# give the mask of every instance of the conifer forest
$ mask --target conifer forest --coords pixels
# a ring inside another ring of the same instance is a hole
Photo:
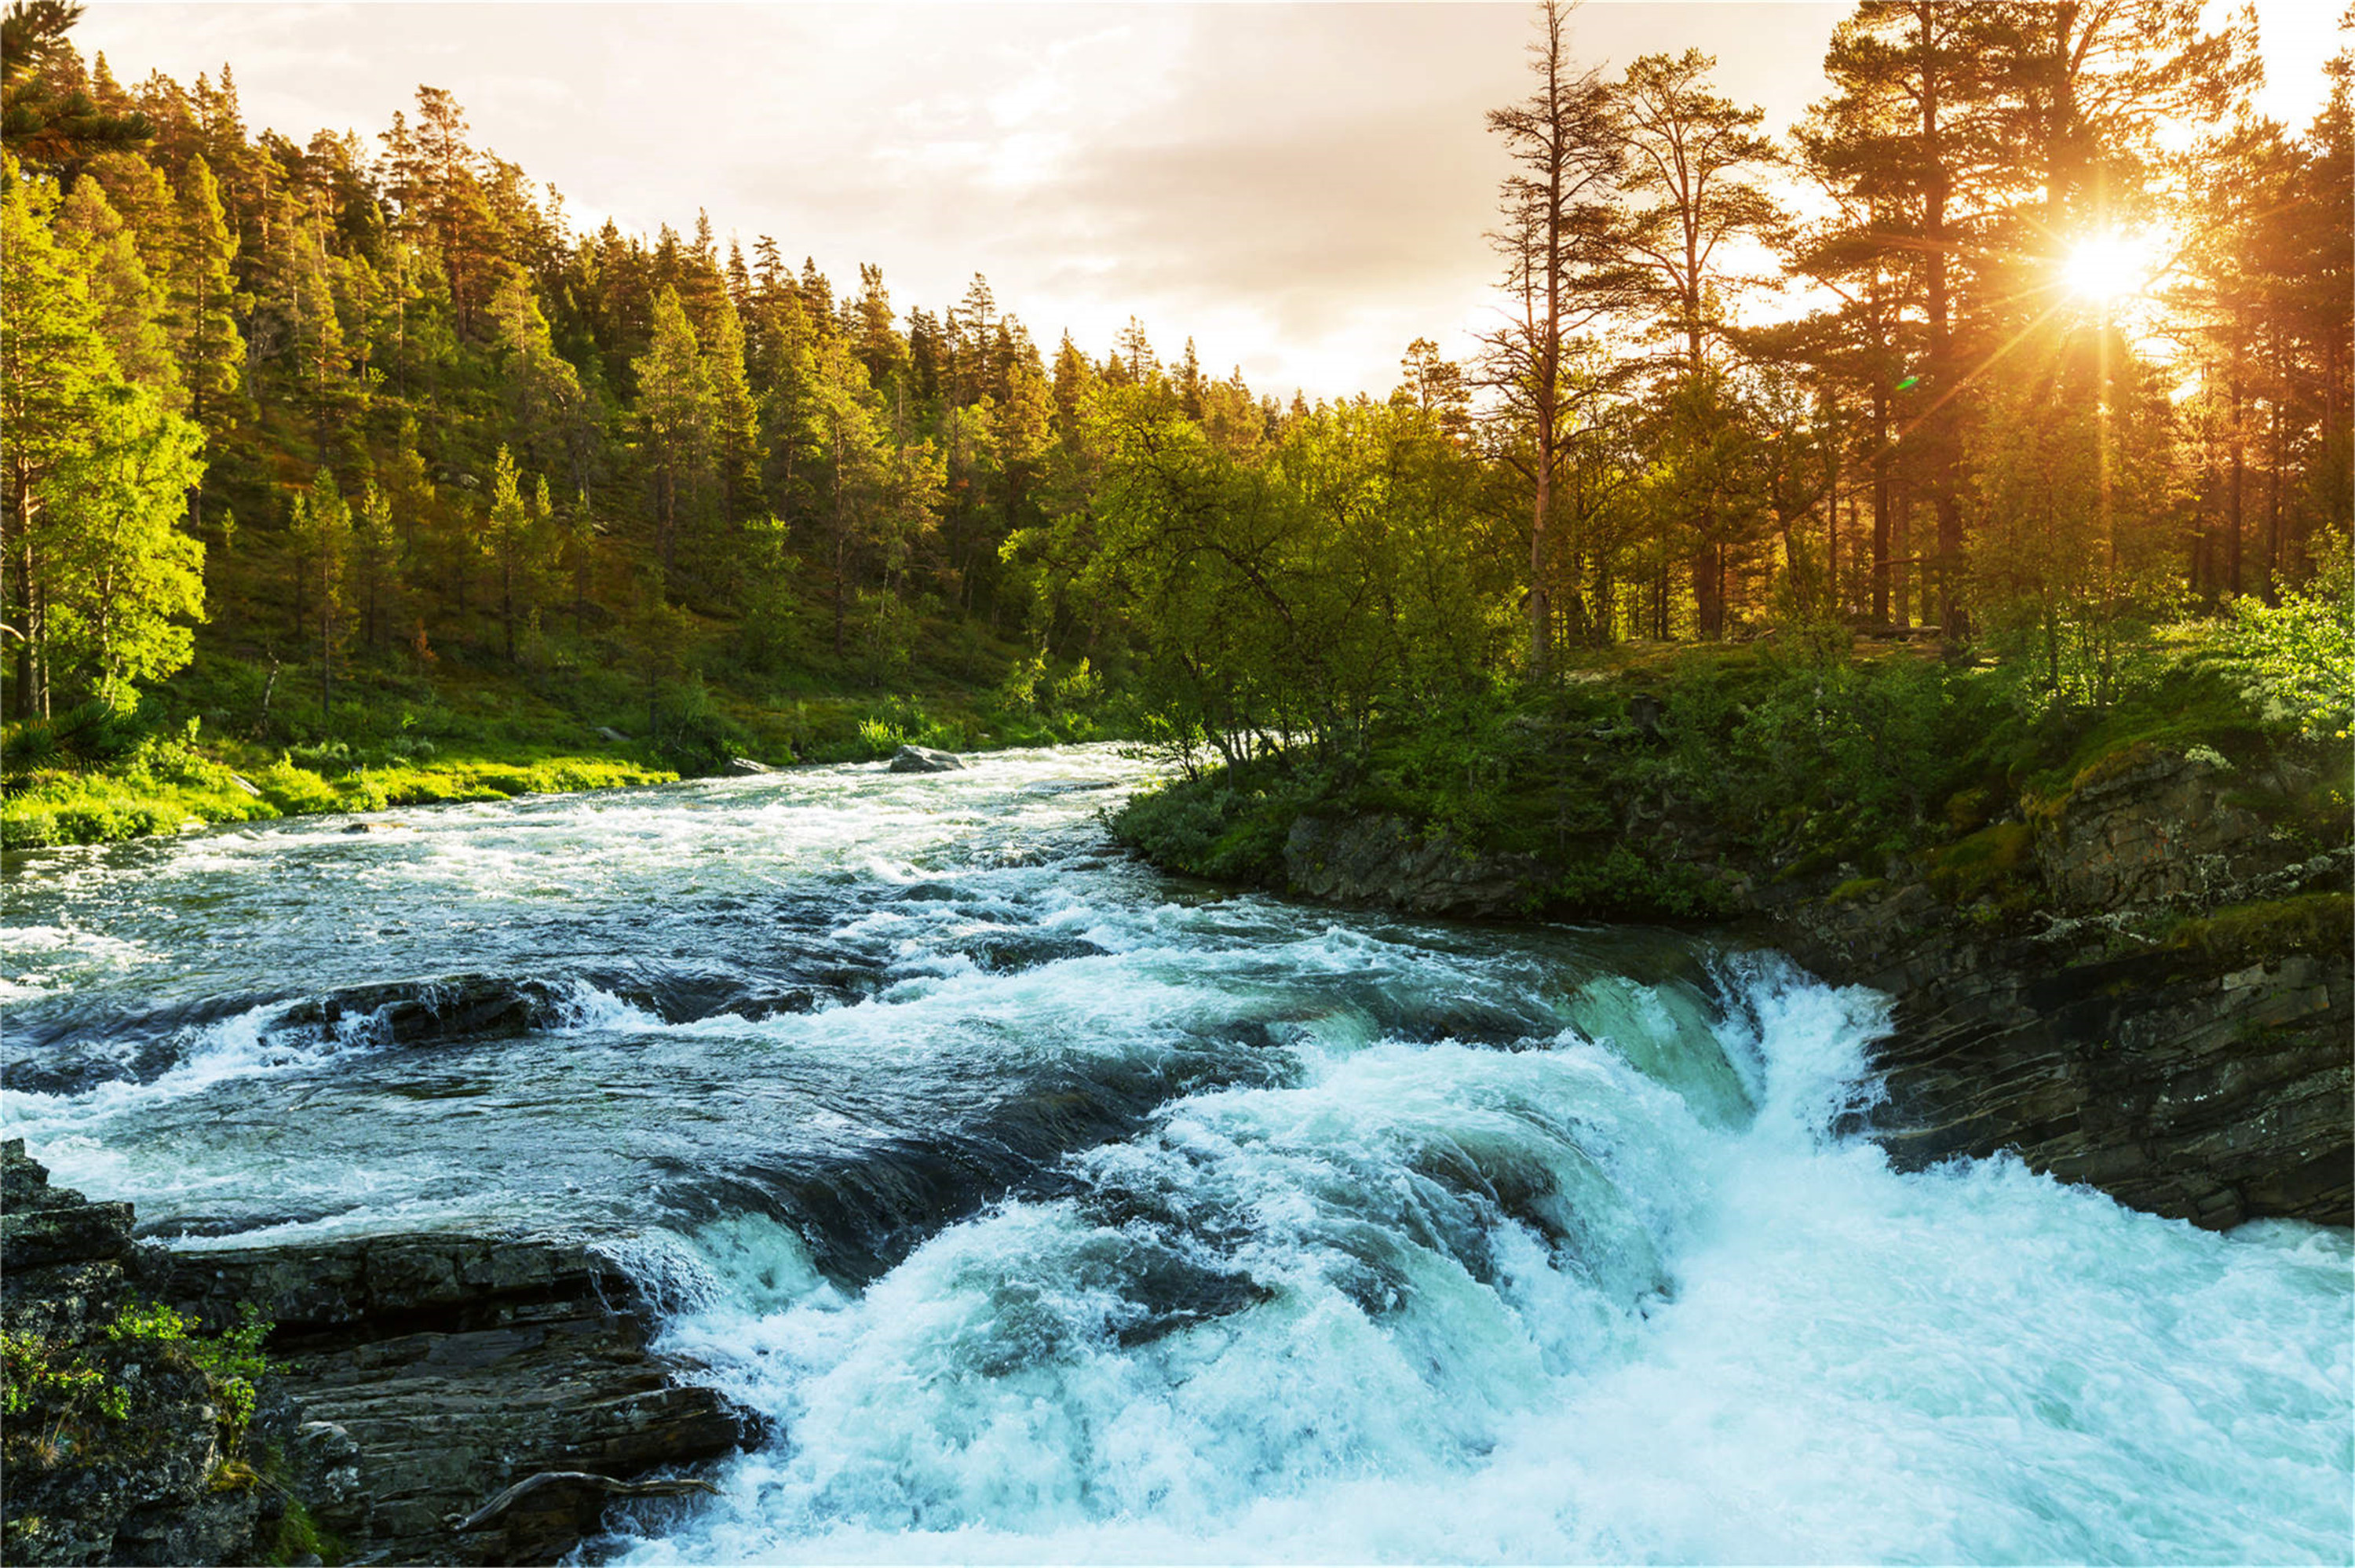
[[[2105,701],[2127,644],[2157,624],[2263,616],[2343,577],[2350,475],[2349,79],[2344,50],[2311,125],[2257,116],[2254,16],[2211,24],[2194,0],[2092,5],[1864,3],[1825,43],[1830,92],[1783,137],[1717,90],[1699,48],[1599,71],[1578,59],[1563,7],[1544,11],[1527,96],[1488,116],[1508,165],[1492,234],[1500,291],[1474,354],[1403,344],[1397,385],[1315,404],[1223,375],[1134,321],[1114,344],[1039,343],[977,274],[960,299],[897,302],[879,266],[841,280],[701,208],[649,235],[574,226],[558,193],[478,142],[461,102],[428,86],[367,135],[249,126],[233,72],[126,83],[74,48],[71,5],[27,0],[7,16],[5,708],[19,760],[103,763],[157,734],[382,750],[458,676],[488,705],[634,732],[689,772],[760,734],[779,758],[855,743],[834,709],[916,712],[928,691],[980,692],[1016,716],[1199,745],[1227,759],[1360,756],[1386,722],[1473,703],[1601,651],[1849,630],[1974,649],[2060,701]]]

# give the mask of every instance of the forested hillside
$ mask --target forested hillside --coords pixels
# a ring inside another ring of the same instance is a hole
[[[372,137],[248,127],[231,73],[124,84],[71,47],[72,7],[40,0],[10,7],[6,33],[5,669],[12,842],[172,826],[153,812],[78,810],[109,769],[205,817],[244,811],[221,767],[275,768],[268,808],[382,803],[435,755],[576,767],[509,785],[606,781],[933,738],[958,744],[1120,731],[1241,765],[1354,768],[1401,726],[1478,751],[1502,702],[1628,646],[1766,640],[1818,664],[1929,628],[1958,665],[2000,664],[2022,710],[2102,712],[2149,665],[2152,629],[2201,617],[2303,705],[2286,722],[2341,728],[2350,456],[2350,79],[2342,52],[2324,112],[2296,130],[2256,114],[2254,20],[2204,31],[2197,0],[2096,5],[1865,0],[1828,42],[1830,94],[1785,139],[1715,90],[1700,49],[1589,71],[1557,5],[1540,14],[1532,96],[1489,116],[1510,166],[1494,236],[1504,288],[1481,352],[1457,364],[1418,339],[1393,390],[1288,406],[1129,330],[1098,356],[1068,337],[1044,350],[977,275],[963,298],[901,310],[876,266],[838,285],[781,241],[698,210],[650,237],[572,225],[557,193],[474,140],[464,106],[429,86]],[[410,798],[506,785],[479,777],[411,785]]]

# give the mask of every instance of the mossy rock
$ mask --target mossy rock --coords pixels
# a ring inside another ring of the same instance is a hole
[[[1933,890],[1952,902],[1965,903],[1992,895],[1998,896],[2018,891],[2023,870],[2032,864],[2033,831],[2025,821],[1997,822],[1925,857],[1926,878]]]
[[[2328,892],[2224,906],[2204,916],[2184,919],[2169,931],[2163,944],[2169,949],[2193,951],[2216,963],[2232,968],[2267,962],[2293,954],[2328,954],[2343,956],[2355,939],[2355,898],[2344,892]]]

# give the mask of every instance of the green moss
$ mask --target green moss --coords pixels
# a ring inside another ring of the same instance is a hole
[[[273,1526],[266,1527],[259,1543],[264,1547],[267,1562],[280,1568],[313,1555],[327,1565],[342,1564],[348,1555],[348,1548],[336,1534],[321,1524],[300,1499],[288,1497],[283,1513]]]
[[[2224,906],[2204,916],[2183,919],[2166,933],[2162,945],[2173,949],[2195,951],[2216,963],[2236,967],[2274,960],[2293,953],[2344,955],[2355,937],[2355,899],[2346,893],[2328,892]]]
[[[1839,884],[1823,896],[1826,904],[1837,904],[1863,901],[1877,896],[1887,886],[1885,878],[1872,877],[1856,877]]]
[[[1933,890],[1952,902],[1967,903],[1990,895],[2000,896],[2019,891],[2022,870],[2030,863],[2034,832],[2025,822],[1998,822],[1925,856],[1926,879]]]

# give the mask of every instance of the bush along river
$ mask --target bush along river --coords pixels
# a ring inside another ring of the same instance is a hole
[[[938,775],[868,766],[266,826],[14,858],[5,872],[11,1342],[122,1379],[131,1341],[96,1328],[124,1302],[176,1301],[198,1345],[250,1303],[275,1325],[252,1432],[196,1432],[208,1457],[173,1474],[147,1430],[89,1409],[8,1465],[10,1561],[359,1558],[667,1562],[1389,1560],[2347,1562],[2355,1531],[2355,1302],[2346,1229],[2276,1217],[2219,1231],[2137,1210],[2001,1156],[1903,1169],[1863,1135],[1889,999],[1818,982],[1784,958],[1654,929],[1460,924],[1241,895],[1166,877],[1114,850],[1100,816],[1150,770],[1106,747],[994,754]]]

